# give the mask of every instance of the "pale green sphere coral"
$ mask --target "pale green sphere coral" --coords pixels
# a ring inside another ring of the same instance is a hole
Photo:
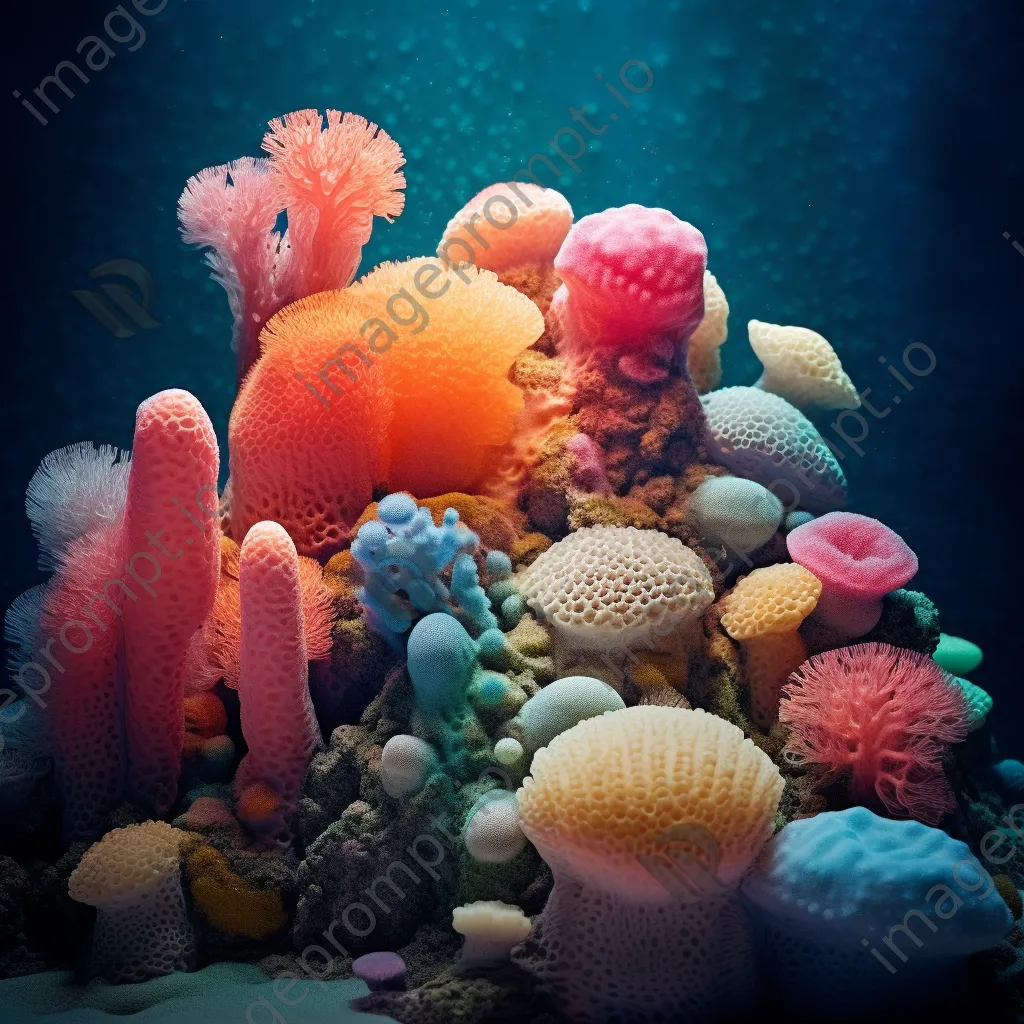
[[[980,647],[965,639],[940,632],[939,643],[933,654],[933,659],[944,669],[954,675],[963,676],[974,670],[981,663],[983,655]]]
[[[558,680],[546,686],[524,703],[514,721],[522,730],[524,745],[531,753],[548,744],[552,739],[586,719],[626,707],[622,698],[612,686],[596,678],[585,676],[573,676]]]
[[[691,521],[704,539],[741,553],[750,552],[766,543],[778,530],[783,517],[783,503],[768,489],[755,481],[729,476],[707,478],[692,494],[689,508]]]

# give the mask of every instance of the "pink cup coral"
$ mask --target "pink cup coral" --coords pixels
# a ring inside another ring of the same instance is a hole
[[[958,685],[930,657],[884,644],[867,643],[819,654],[800,666],[784,689],[778,720],[791,730],[785,753],[789,761],[810,766],[817,786],[847,778],[851,802],[897,817],[910,817],[934,825],[956,804],[940,760],[948,744],[961,742],[967,735],[967,704]]]
[[[823,590],[812,618],[838,637],[848,639],[863,636],[877,624],[882,612],[881,598],[886,594],[902,587],[916,574],[918,566],[917,556],[898,535],[876,519],[848,512],[831,512],[798,527],[787,535],[787,546],[791,557],[821,580]]]
[[[701,323],[704,315],[704,277],[708,251],[702,233],[667,210],[631,204],[582,218],[573,226],[556,258],[555,267],[563,282],[552,302],[568,353],[578,358],[594,347],[620,351],[619,369],[637,381],[661,380],[667,373],[665,364]]]

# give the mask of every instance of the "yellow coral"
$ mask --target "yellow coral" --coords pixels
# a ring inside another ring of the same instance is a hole
[[[756,724],[763,729],[769,728],[776,718],[781,690],[789,676],[806,658],[807,652],[797,630],[805,618],[814,610],[821,592],[821,583],[811,572],[796,563],[784,563],[757,569],[739,581],[720,603],[722,628],[743,645],[745,677],[751,696],[751,712]]]
[[[261,939],[278,932],[287,922],[282,898],[280,892],[255,888],[232,871],[226,857],[212,846],[204,845],[190,855],[186,863],[186,873],[195,903],[209,923],[225,934]]]
[[[518,795],[522,826],[546,860],[563,865],[599,886],[636,895],[646,891],[663,896],[660,887],[638,860],[639,856],[663,853],[670,829],[681,824],[710,833],[721,857],[716,874],[725,883],[738,881],[769,836],[784,783],[774,763],[733,725],[704,711],[660,706],[637,706],[591,718],[564,732],[536,754]]]

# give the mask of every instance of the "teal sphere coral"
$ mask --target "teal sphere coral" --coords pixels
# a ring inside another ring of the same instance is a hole
[[[453,615],[439,612],[427,615],[414,626],[409,637],[407,653],[409,675],[413,685],[417,707],[427,713],[436,713],[447,716],[455,713],[464,705],[467,691],[477,659],[477,646],[461,623]]]

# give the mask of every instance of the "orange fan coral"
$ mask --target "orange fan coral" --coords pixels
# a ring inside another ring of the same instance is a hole
[[[281,206],[288,209],[290,241],[299,261],[299,271],[306,294],[347,285],[357,270],[362,247],[370,238],[373,216],[396,218],[404,207],[405,176],[397,170],[405,163],[400,147],[385,131],[358,115],[328,109],[326,130],[320,112],[307,108],[273,120],[261,146],[271,156],[271,175],[278,190]]]

